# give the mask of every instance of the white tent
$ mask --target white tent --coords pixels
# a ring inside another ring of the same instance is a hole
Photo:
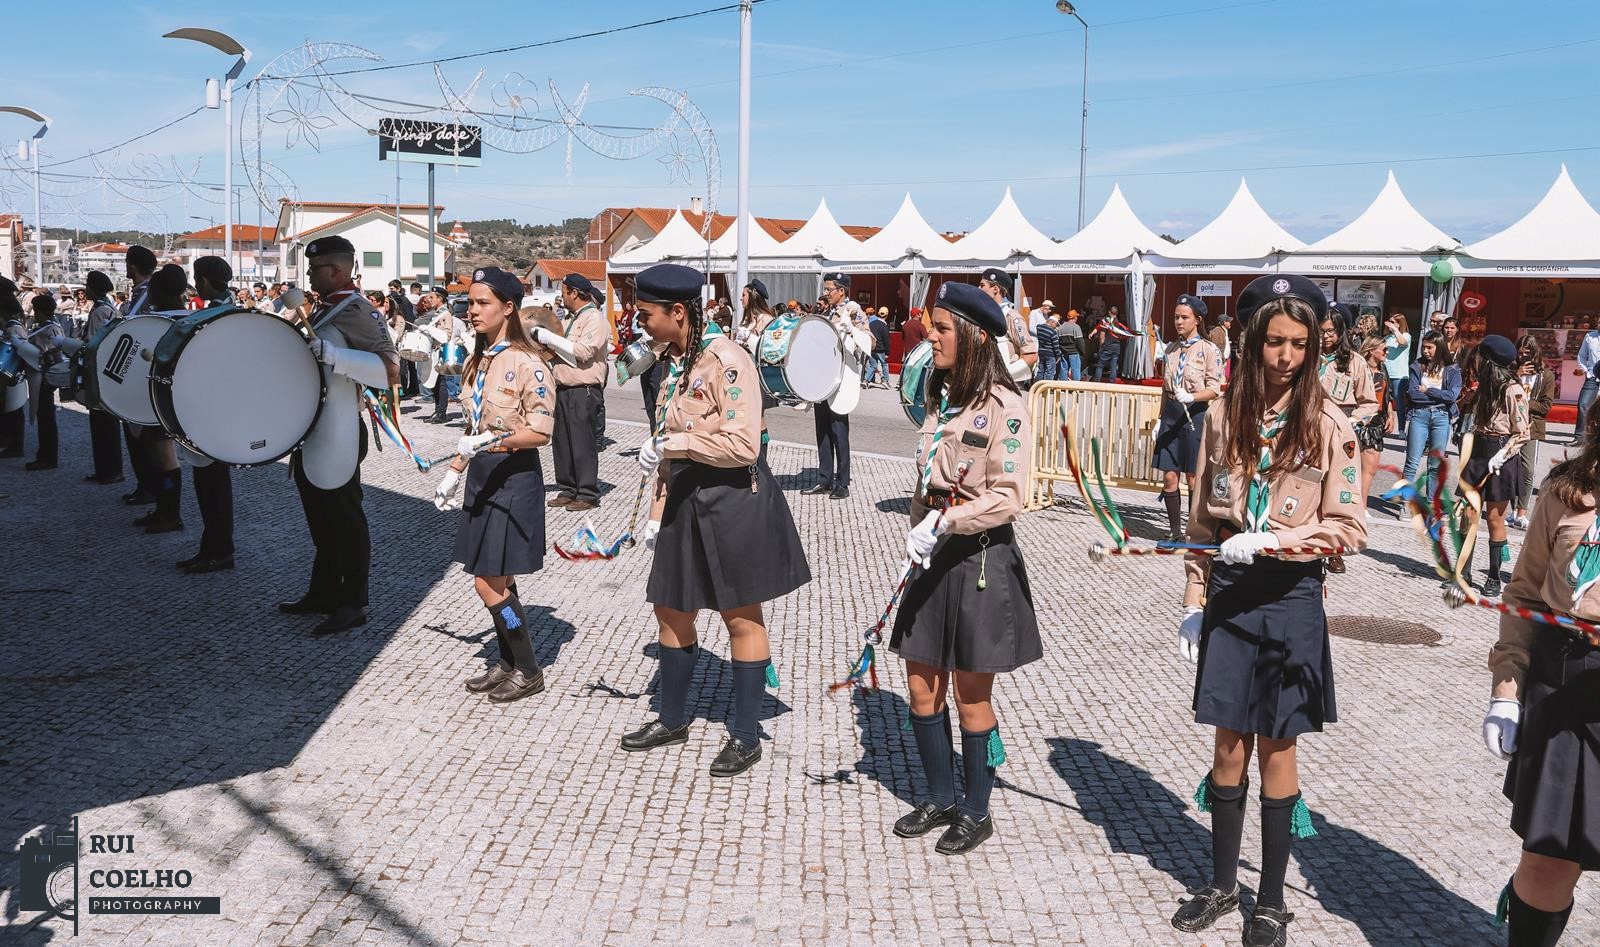
[[[1468,275],[1500,275],[1517,276],[1542,274],[1600,276],[1600,216],[1576,188],[1563,164],[1558,176],[1542,200],[1522,218],[1502,231],[1467,247],[1455,258],[1459,268]]]
[[[609,272],[629,273],[636,272],[659,262],[678,261],[693,265],[698,261],[703,268],[708,247],[707,240],[676,209],[660,232],[649,240],[622,251],[612,257],[608,265]]]
[[[995,265],[1004,265],[1027,256],[1048,253],[1057,243],[1034,227],[1021,212],[1008,187],[996,208],[982,224],[953,244],[943,241],[931,251],[924,250],[925,260],[930,264],[958,263],[966,268],[979,269]],[[950,269],[942,265],[936,265],[935,269]]]
[[[1036,252],[1025,268],[1030,271],[1052,272],[1065,271],[1128,272],[1134,253],[1171,251],[1173,245],[1150,229],[1135,215],[1117,184],[1099,213],[1077,234],[1040,252]]]
[[[781,255],[781,243],[747,214],[746,218],[749,222],[748,255],[752,258]],[[711,255],[713,259],[713,266],[731,261],[736,255],[737,247],[737,224],[729,226],[711,245]]]
[[[824,198],[804,225],[781,244],[780,255],[786,258],[808,257],[817,259],[816,268],[820,270],[826,261],[852,259],[861,244],[840,227],[831,213]]]
[[[950,242],[927,223],[908,193],[892,219],[880,230],[852,248],[850,256],[834,258],[846,270],[858,269],[851,264],[891,264],[895,268],[905,268],[909,260],[917,255],[928,256],[949,246]]]
[[[1148,267],[1155,272],[1183,272],[1252,273],[1278,270],[1282,254],[1304,248],[1305,244],[1286,231],[1266,213],[1252,195],[1245,181],[1241,179],[1240,185],[1231,201],[1214,220],[1172,249],[1147,257]]]
[[[1421,215],[1406,198],[1391,171],[1383,188],[1368,208],[1348,225],[1317,242],[1285,257],[1281,265],[1281,270],[1310,275],[1346,274],[1372,276],[1390,274],[1398,276],[1423,276],[1439,256],[1459,249],[1460,244]]]

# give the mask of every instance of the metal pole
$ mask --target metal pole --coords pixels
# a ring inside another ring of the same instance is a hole
[[[1074,13],[1075,18],[1083,25],[1084,33],[1082,106],[1080,132],[1080,169],[1078,187],[1077,231],[1081,231],[1083,226],[1086,180],[1086,160],[1087,144],[1086,140],[1088,109],[1087,87],[1089,74],[1089,27],[1082,17]]]
[[[735,272],[737,285],[730,290],[729,299],[737,307],[734,325],[742,324],[744,317],[741,291],[748,283],[748,260],[750,216],[749,211],[750,111],[752,0],[740,0],[740,51],[739,55],[740,77],[738,105],[738,155],[736,257]]]
[[[232,172],[233,168],[232,153],[232,101],[233,79],[231,75],[224,78],[222,93],[225,122],[225,160],[224,183],[225,197],[224,256],[235,274],[239,274],[240,269],[233,255],[234,192],[232,186]]]
[[[395,159],[396,178],[395,185],[395,217],[396,221],[395,242],[395,279],[401,279],[402,252],[401,229],[401,218],[400,175],[401,163]],[[402,285],[402,292],[406,289]]]
[[[35,286],[41,289],[44,287],[42,240],[42,207],[39,165],[39,139],[42,134],[31,141],[35,206],[35,253],[36,259]]]
[[[427,215],[428,227],[428,261],[427,265],[428,283],[430,289],[434,286],[435,238],[436,229],[435,218],[435,164],[430,161],[427,165],[428,173],[427,199],[428,203]],[[397,219],[397,229],[400,224]]]

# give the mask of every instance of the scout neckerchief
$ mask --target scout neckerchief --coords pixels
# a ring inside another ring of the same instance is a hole
[[[1338,353],[1335,352],[1321,355],[1318,368],[1319,379],[1326,379],[1329,371],[1335,364]]]
[[[1290,413],[1286,410],[1270,423],[1262,422],[1258,430],[1261,443],[1259,458],[1249,486],[1246,514],[1246,532],[1267,532],[1271,502],[1270,487],[1266,473],[1272,465],[1272,444],[1287,422]]]
[[[1184,390],[1186,365],[1189,357],[1189,349],[1202,338],[1198,334],[1188,339],[1179,339],[1174,343],[1179,346],[1177,365],[1177,372],[1174,384],[1174,391]]]
[[[688,352],[685,352],[676,359],[667,359],[666,396],[660,399],[652,437],[662,437],[665,432],[666,415],[688,361]],[[708,331],[703,335],[700,344],[702,351],[711,336]],[[709,323],[708,328],[716,323]]]
[[[503,341],[491,347],[480,359],[479,367],[477,372],[471,402],[471,429],[474,434],[480,433],[484,386],[493,357],[510,346],[509,341]]]
[[[567,338],[572,328],[575,324],[578,318],[586,311],[590,309],[598,309],[594,303],[587,303],[572,315],[571,319],[566,322],[563,327],[561,333],[563,338]]]
[[[1597,508],[1597,515],[1586,530],[1567,569],[1567,581],[1573,592],[1573,605],[1574,611],[1583,597],[1600,577],[1600,508]]]
[[[323,311],[319,314],[314,312],[311,318],[316,321],[311,325],[313,333],[332,322],[341,310],[361,296],[353,286],[325,296],[319,304]],[[340,300],[329,309],[327,305],[336,299]]]
[[[930,483],[938,448],[946,433],[946,427],[961,411],[961,405],[951,409],[948,403],[948,389],[941,393],[937,424],[919,480],[918,494],[924,496]]]

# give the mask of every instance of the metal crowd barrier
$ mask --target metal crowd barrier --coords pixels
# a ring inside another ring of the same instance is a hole
[[[1045,509],[1053,505],[1057,482],[1066,483],[1065,493],[1076,496],[1061,430],[1062,408],[1075,432],[1083,472],[1092,481],[1091,437],[1099,440],[1101,469],[1108,486],[1157,492],[1162,488],[1159,476],[1151,465],[1160,410],[1161,391],[1159,387],[1056,381],[1034,383],[1028,392],[1030,416],[1035,436],[1033,466],[1029,477],[1027,510]]]

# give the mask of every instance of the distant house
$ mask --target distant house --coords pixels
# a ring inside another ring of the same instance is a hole
[[[0,276],[19,282],[20,275],[31,270],[31,264],[25,260],[25,237],[21,214],[0,214]]]
[[[280,279],[281,247],[276,243],[277,228],[235,223],[233,227],[233,254],[230,260],[237,282],[271,282]],[[224,256],[225,238],[223,224],[177,237],[175,242],[178,255],[187,268],[197,258],[203,256]]]
[[[606,263],[603,259],[598,261],[582,260],[549,260],[541,259],[524,275],[523,280],[535,292],[554,292],[567,273],[576,273],[587,278],[598,287],[605,288]]]
[[[307,201],[293,202],[282,199],[275,232],[282,261],[279,278],[306,286],[305,246],[320,236],[340,235],[351,242],[357,251],[357,268],[363,288],[381,287],[392,279],[426,282],[429,271],[427,205],[401,204],[399,226],[401,260],[395,261],[397,224],[394,205],[354,202]],[[455,269],[454,256],[455,245],[447,233],[436,231],[431,269],[435,280]],[[443,206],[435,206],[434,215],[437,227]]]

